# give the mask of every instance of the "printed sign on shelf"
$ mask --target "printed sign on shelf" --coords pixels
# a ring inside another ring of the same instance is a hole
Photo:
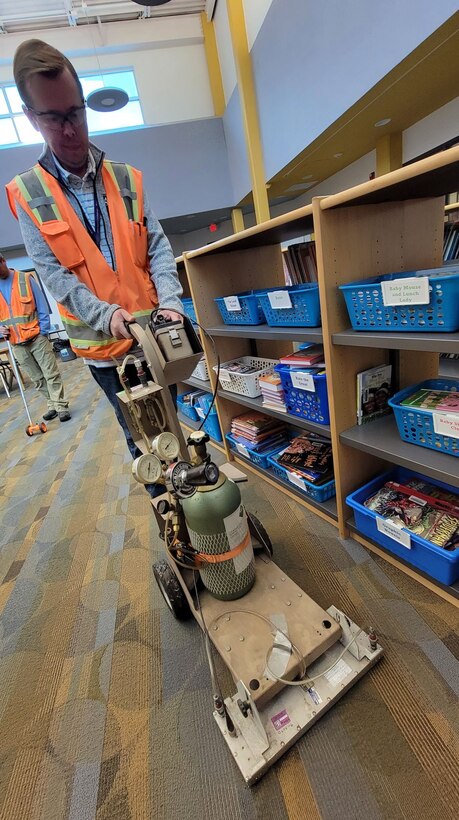
[[[287,309],[292,308],[292,302],[288,291],[281,290],[277,291],[268,292],[267,295],[272,309]]]
[[[313,375],[309,373],[301,372],[291,372],[290,376],[292,381],[293,386],[298,389],[305,390],[311,392],[315,392],[315,385]]]
[[[459,438],[459,414],[447,414],[433,412],[433,424],[435,433],[455,438]]]
[[[429,291],[429,277],[408,277],[403,279],[397,279],[390,281],[383,281],[381,285],[384,306],[416,305],[429,304],[430,300]]]
[[[406,548],[411,550],[411,536],[409,532],[399,527],[392,522],[386,520],[377,515],[376,522],[378,531],[400,544]]]
[[[242,311],[241,310],[240,302],[237,296],[231,296],[227,297],[224,297],[224,301],[226,309],[230,312]]]
[[[288,480],[295,485],[301,489],[304,490],[306,489],[305,483],[303,479],[295,474],[295,473],[288,472]]]

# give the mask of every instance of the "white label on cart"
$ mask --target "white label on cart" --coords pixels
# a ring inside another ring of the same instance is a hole
[[[292,304],[290,296],[288,291],[280,290],[278,291],[268,292],[267,295],[272,309],[287,309],[292,308]]]
[[[231,296],[227,297],[224,297],[225,306],[228,311],[233,312],[241,310],[240,302],[237,296]]]
[[[324,676],[332,686],[338,685],[352,672],[352,668],[344,661],[341,658],[328,672],[324,673]]]
[[[411,534],[405,530],[400,528],[392,522],[390,522],[378,516],[376,519],[377,528],[379,532],[397,542],[408,549],[411,549]]]
[[[454,438],[459,438],[459,414],[447,414],[433,412],[433,424],[435,433],[448,436]]]
[[[304,480],[295,474],[290,472],[288,472],[288,480],[293,484],[300,488],[300,489],[305,490],[306,488]]]
[[[236,443],[236,447],[237,451],[246,457],[249,458],[249,452],[247,448],[243,445],[239,443]]]
[[[233,560],[233,564],[236,574],[241,574],[249,565],[253,558],[253,549],[247,521],[247,517],[243,506],[241,504],[233,513],[223,519],[230,551],[244,544],[244,549]]]
[[[312,374],[303,372],[291,372],[290,376],[292,381],[293,386],[298,389],[305,390],[311,392],[315,392],[315,386],[313,376]]]
[[[310,687],[305,690],[315,705],[319,705],[323,702],[318,692],[312,687]]]
[[[397,279],[390,281],[384,281],[381,283],[383,302],[384,306],[413,305],[429,304],[430,300],[429,291],[429,277],[409,277],[402,279]]]

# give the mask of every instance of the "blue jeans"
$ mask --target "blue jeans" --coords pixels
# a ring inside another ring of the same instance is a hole
[[[133,460],[142,454],[133,439],[119,404],[116,394],[123,390],[117,371],[115,366],[111,367],[99,367],[89,366],[89,369],[94,379],[103,391],[113,408],[118,421],[124,433],[129,450]],[[130,384],[133,386],[139,384],[134,364],[130,363],[127,366],[125,371]],[[144,487],[152,498],[162,494],[164,491],[164,485],[158,484],[148,484]],[[177,388],[175,384],[169,387],[175,405],[176,407]],[[144,364],[147,377],[151,379],[151,374]]]

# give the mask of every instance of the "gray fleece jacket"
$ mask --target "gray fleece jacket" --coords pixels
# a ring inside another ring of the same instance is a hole
[[[99,299],[66,268],[61,265],[43,238],[35,224],[22,208],[18,207],[18,219],[27,253],[52,296],[68,310],[95,330],[109,334],[110,321],[113,313],[121,305],[112,305]],[[174,256],[169,242],[165,235],[144,194],[144,211],[148,232],[148,255],[152,272],[151,277],[156,287],[160,307],[182,311],[180,297],[183,291],[178,278]],[[102,219],[108,244],[111,249],[116,268],[115,252],[101,171],[104,153],[91,143],[90,148],[96,164],[96,187]],[[46,146],[38,161],[43,168],[58,179],[58,174],[51,150]],[[63,190],[73,208],[73,199]],[[76,213],[83,222],[81,213],[75,208]],[[124,275],[129,275],[129,271],[123,271]]]

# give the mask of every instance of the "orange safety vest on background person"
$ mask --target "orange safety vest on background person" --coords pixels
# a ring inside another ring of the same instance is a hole
[[[0,323],[8,326],[10,333],[9,341],[13,344],[20,344],[31,340],[40,334],[39,320],[34,296],[30,280],[30,272],[14,270],[11,292],[11,309],[0,291]]]
[[[112,269],[78,217],[65,195],[57,179],[38,164],[31,169],[17,176],[6,186],[9,205],[13,214],[17,219],[17,202],[32,219],[61,265],[72,273],[102,301],[120,306],[134,315],[139,323],[145,326],[152,311],[158,304],[156,289],[150,277],[148,254],[148,233],[144,224],[142,173],[126,164],[103,160],[102,174],[113,237],[117,271]],[[132,340],[120,340],[93,329],[58,303],[59,312],[75,353],[88,359],[107,360],[125,355],[132,345]]]

